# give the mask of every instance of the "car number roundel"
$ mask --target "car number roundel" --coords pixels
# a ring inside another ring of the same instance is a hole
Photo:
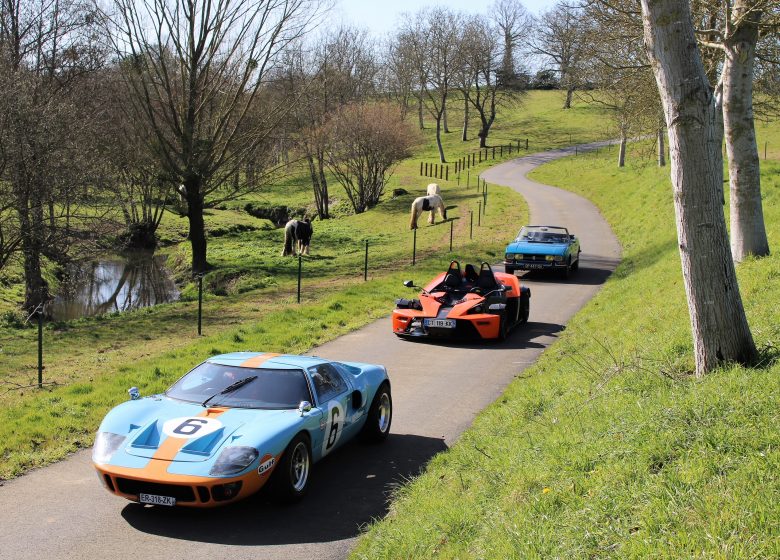
[[[223,425],[220,421],[212,418],[198,417],[180,417],[166,421],[163,426],[163,433],[170,437],[186,439],[190,439],[204,436],[219,430]]]
[[[345,412],[340,402],[336,400],[328,402],[328,409],[322,448],[322,456],[328,454],[337,444],[343,430],[345,417]]]

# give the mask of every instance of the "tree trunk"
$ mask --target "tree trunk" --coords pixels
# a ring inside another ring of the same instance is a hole
[[[30,314],[48,301],[50,297],[47,283],[42,275],[41,258],[43,243],[42,235],[44,226],[42,212],[42,208],[33,201],[32,209],[28,208],[18,208],[19,214],[22,243],[23,261],[25,288],[24,309]]]
[[[186,179],[184,184],[188,206],[189,236],[192,252],[192,271],[193,275],[205,273],[208,267],[207,262],[207,242],[205,232],[205,225],[203,212],[204,208],[202,193],[201,179],[196,176],[191,176]]]
[[[658,166],[662,167],[666,165],[665,150],[665,132],[663,127],[659,127],[657,134],[657,146],[658,152],[657,156]]]
[[[671,157],[671,175],[683,277],[691,322],[697,375],[701,375],[724,363],[735,362],[746,364],[755,361],[757,354],[744,311],[729,246],[722,206],[722,178],[721,131],[717,124],[717,107],[698,51],[687,0],[641,0],[645,42],[662,100],[668,129]]]
[[[625,160],[627,144],[627,138],[625,133],[621,130],[621,134],[618,155],[618,167],[621,168],[625,166]]]
[[[327,180],[325,172],[324,154],[320,152],[317,159],[320,189],[321,189],[322,205],[323,211],[320,217],[322,219],[329,219],[329,193]]]
[[[468,131],[469,109],[469,103],[468,96],[464,95],[464,116],[461,140],[465,142],[468,138]]]
[[[573,96],[573,91],[574,93],[575,89],[571,87],[567,87],[566,97],[564,102],[563,109],[570,109]]]
[[[723,97],[723,115],[730,184],[730,199],[731,249],[734,260],[740,262],[749,255],[764,256],[770,254],[763,215],[760,179],[760,166],[755,131],[752,101],[755,52],[759,32],[758,27],[761,16],[760,12],[748,12],[748,0],[735,0],[732,18],[739,22],[733,34],[724,44],[726,53],[722,75]]]
[[[418,115],[419,129],[424,130],[423,108],[423,104],[422,91],[418,98],[418,102],[417,106],[418,110]]]
[[[447,110],[446,103],[443,108],[443,124],[444,132],[448,134],[450,133],[448,126]]]
[[[442,144],[441,137],[441,125],[442,117],[440,113],[439,116],[436,120],[436,135],[437,147],[439,152],[440,158],[440,163],[446,163],[445,157]]]

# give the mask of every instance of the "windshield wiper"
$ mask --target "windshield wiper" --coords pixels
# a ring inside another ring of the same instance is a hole
[[[259,376],[253,375],[239,380],[231,384],[224,389],[203,401],[202,406],[206,407],[208,402],[220,395],[227,394],[234,391],[243,386],[255,380]]]

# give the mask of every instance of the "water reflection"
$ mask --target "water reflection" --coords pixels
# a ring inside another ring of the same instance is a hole
[[[95,261],[75,263],[69,266],[66,277],[61,286],[60,290],[51,305],[51,315],[53,320],[67,320],[119,311],[125,311],[173,301],[179,298],[179,293],[165,266],[166,257],[149,253],[135,253],[123,258],[102,259]]]

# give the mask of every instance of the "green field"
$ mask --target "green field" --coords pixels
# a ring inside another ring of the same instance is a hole
[[[577,192],[597,203],[623,245],[623,261],[598,295],[570,322],[560,340],[483,412],[452,449],[433,458],[423,475],[397,490],[387,518],[370,526],[353,553],[353,558],[780,558],[780,349],[780,255],[780,129],[776,124],[758,126],[760,146],[767,142],[769,161],[762,161],[764,208],[772,256],[739,264],[738,273],[744,303],[762,360],[755,368],[725,367],[699,380],[693,377],[692,346],[674,226],[669,170],[633,158],[625,169],[618,169],[608,152],[568,158],[537,169],[532,178]],[[647,147],[631,146],[631,153],[648,152]]]
[[[432,123],[428,120],[413,157],[399,164],[378,207],[359,216],[346,212],[346,198],[341,187],[332,182],[333,205],[339,218],[316,223],[311,256],[304,259],[302,304],[295,303],[297,260],[280,257],[283,233],[267,221],[252,217],[242,209],[248,203],[306,206],[312,197],[306,175],[291,167],[287,176],[260,192],[209,211],[205,219],[209,235],[209,261],[215,268],[205,277],[204,337],[196,337],[196,292],[193,283],[183,284],[183,301],[132,312],[47,324],[44,331],[45,390],[32,388],[37,378],[37,333],[33,327],[20,328],[18,306],[22,297],[19,268],[11,268],[0,275],[0,480],[64,457],[67,453],[89,445],[100,419],[110,407],[126,398],[125,389],[136,384],[146,393],[162,389],[200,360],[214,353],[245,349],[292,352],[302,352],[389,313],[394,298],[406,293],[399,283],[411,274],[412,235],[408,228],[409,204],[433,180],[419,176],[419,161],[434,163],[436,152]],[[497,259],[504,247],[507,223],[521,225],[527,216],[523,200],[508,189],[490,187],[488,210],[479,227],[474,215],[474,238],[469,240],[469,213],[478,210],[475,174],[496,162],[491,160],[471,169],[469,187],[464,172],[459,185],[451,165],[450,181],[439,180],[453,225],[453,254],[468,260]],[[550,129],[561,101],[559,92],[531,92],[522,105],[506,108],[494,127],[491,145],[528,138],[531,150],[602,138],[603,111],[582,106],[566,114],[565,123]],[[444,267],[449,258],[449,223],[428,227],[422,218],[418,233],[416,278],[423,278]],[[186,220],[167,213],[159,232],[176,277],[185,279],[190,258]],[[445,151],[451,161],[477,150],[477,141],[460,142],[460,114],[455,107],[450,113],[451,134],[444,134]],[[369,240],[369,281],[363,284],[364,241]],[[405,188],[409,194],[391,198],[393,188]],[[476,122],[472,122],[471,138],[476,138]],[[49,268],[52,285],[57,282]]]

